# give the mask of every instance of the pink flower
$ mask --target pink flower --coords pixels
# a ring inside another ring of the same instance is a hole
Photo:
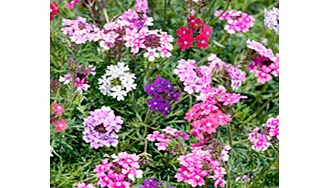
[[[75,85],[76,89],[80,92],[85,91],[91,86],[87,84],[87,82],[86,78],[84,78],[80,79],[79,77],[75,79]]]
[[[266,135],[264,134],[259,133],[259,129],[260,130],[257,126],[249,135],[249,139],[253,144],[252,149],[256,151],[263,151],[267,149],[269,147],[270,143],[269,143]]]
[[[64,83],[62,84],[66,84],[65,85],[70,83],[71,81],[71,75],[72,74],[68,73],[63,76],[65,77],[60,76],[59,81]]]
[[[56,128],[55,127],[55,131],[59,132],[62,131],[63,131],[68,128],[68,127],[65,120],[63,119],[59,121],[57,120],[54,121],[53,124]]]
[[[88,184],[81,182],[83,183],[78,183],[76,188],[97,188],[92,184]]]
[[[73,9],[73,8],[78,2],[78,0],[72,0],[72,1],[66,4],[65,7],[65,8],[69,9]]]
[[[224,106],[229,105],[231,105],[239,102],[241,98],[242,99],[246,99],[248,97],[244,96],[239,95],[241,94],[231,93],[227,93],[223,95],[219,98],[219,100],[218,101],[223,103]]]
[[[144,53],[144,57],[147,57],[150,62],[152,62],[156,59],[154,58],[159,58],[160,56],[158,52],[156,52],[156,49],[150,48],[149,48],[148,47],[147,52]]]
[[[64,107],[63,108],[60,104],[54,103],[53,105],[52,103],[53,110],[52,108],[52,112],[58,116],[61,116],[62,114],[62,112],[63,114],[65,110]]]
[[[272,77],[269,73],[271,72],[271,69],[269,67],[263,66],[262,66],[260,70],[256,70],[256,76],[258,77],[257,81],[261,83],[264,83],[272,79]]]

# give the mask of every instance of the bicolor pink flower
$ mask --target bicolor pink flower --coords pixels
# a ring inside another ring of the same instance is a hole
[[[147,52],[144,53],[144,57],[148,58],[149,61],[152,62],[156,59],[154,58],[159,58],[160,56],[158,52],[156,52],[156,49],[149,48],[148,47]]]
[[[174,129],[170,127],[165,127],[167,128],[160,130],[164,133],[160,133],[160,131],[153,131],[153,133],[152,134],[148,134],[146,139],[152,142],[156,142],[155,145],[156,145],[158,150],[160,151],[162,150],[166,150],[168,146],[168,143],[174,140],[180,140],[178,139],[188,140],[189,138],[189,136],[187,134],[176,129]]]
[[[52,109],[53,107],[52,112],[58,116],[62,116],[62,112],[63,114],[65,110],[64,107],[59,104],[56,103],[52,104]]]
[[[68,128],[68,127],[65,120],[63,119],[59,120],[61,121],[55,120],[53,123],[53,125],[56,127],[55,130],[56,131],[58,132],[63,131]]]
[[[76,188],[96,188],[93,184],[89,184],[81,182],[79,183],[78,183]]]

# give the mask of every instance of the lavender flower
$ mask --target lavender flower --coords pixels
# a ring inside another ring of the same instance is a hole
[[[277,35],[278,33],[279,35],[279,9],[275,7],[274,7],[270,10],[265,9],[264,12],[264,23],[265,27],[269,28],[275,31]]]
[[[152,97],[152,99],[147,100],[147,103],[152,111],[156,111],[157,110],[165,116],[169,114],[171,108],[170,106],[170,102],[173,101],[178,101],[179,97],[180,97],[180,93],[179,91],[174,89],[172,85],[169,81],[165,79],[160,76],[158,76],[155,80],[155,81],[149,84],[145,85],[144,89],[147,93],[148,95]]]
[[[88,144],[89,142],[91,147],[96,149],[100,147],[106,146],[109,147],[111,146],[116,147],[118,143],[118,135],[115,133],[120,130],[123,123],[120,116],[115,116],[113,110],[112,111],[110,107],[102,107],[101,109],[97,109],[94,111],[90,112],[90,117],[86,118],[83,124],[84,124],[85,128],[83,133],[84,135],[83,139],[84,139]]]
[[[228,64],[227,68],[226,66],[226,71],[229,75],[229,76],[231,79],[231,87],[234,89],[232,90],[237,90],[242,84],[246,79],[246,75],[245,72],[242,71],[236,67],[232,65]]]

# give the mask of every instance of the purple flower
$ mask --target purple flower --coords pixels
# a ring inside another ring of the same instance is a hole
[[[171,101],[178,101],[179,97],[180,97],[180,93],[179,91],[174,89],[173,86],[170,81],[169,81],[165,79],[160,76],[158,76],[153,82],[144,86],[144,90],[146,91],[148,95],[152,97],[153,98],[146,101],[149,106],[150,110],[155,111],[157,110],[165,116],[168,115],[171,109],[170,104]]]
[[[164,182],[159,182],[152,178],[147,178],[145,179],[144,180],[144,184],[139,188],[159,188],[158,184],[159,185],[164,184]]]
[[[90,112],[90,116],[86,118],[83,124],[84,124],[85,128],[83,133],[84,135],[83,139],[84,139],[88,144],[89,142],[91,147],[96,149],[100,147],[106,146],[108,147],[112,146],[115,147],[118,143],[118,135],[115,133],[120,130],[123,123],[120,116],[115,116],[113,110],[112,111],[110,107],[102,107],[101,109],[97,109],[94,111]]]

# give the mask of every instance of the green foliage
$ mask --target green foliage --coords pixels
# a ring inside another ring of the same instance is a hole
[[[214,33],[211,38],[208,49],[204,50],[192,48],[183,52],[178,49],[176,43],[169,59],[159,59],[150,64],[140,53],[135,59],[128,50],[124,50],[120,60],[126,62],[136,75],[137,89],[129,93],[127,98],[120,102],[101,94],[98,89],[97,79],[105,72],[106,66],[117,62],[108,51],[102,52],[96,43],[87,43],[78,47],[71,44],[68,38],[61,33],[61,21],[63,17],[72,19],[79,15],[87,18],[88,22],[94,23],[93,17],[88,9],[79,5],[71,11],[65,9],[63,0],[59,4],[61,13],[55,17],[51,24],[50,39],[51,47],[50,51],[51,79],[58,80],[59,76],[68,72],[67,62],[74,59],[80,64],[95,65],[97,74],[89,79],[90,87],[83,95],[79,94],[69,85],[62,85],[59,90],[51,94],[51,103],[56,102],[64,105],[66,111],[64,115],[69,128],[63,132],[55,132],[51,125],[51,144],[56,152],[51,159],[51,187],[62,188],[74,187],[76,183],[81,181],[97,183],[97,179],[93,172],[95,165],[99,163],[105,154],[109,155],[123,151],[140,154],[145,152],[145,143],[147,143],[147,153],[151,155],[152,161],[141,167],[144,172],[143,177],[152,177],[178,187],[189,187],[185,184],[178,183],[175,177],[179,164],[176,160],[177,156],[156,150],[155,144],[145,142],[146,135],[152,131],[164,128],[168,126],[187,132],[190,130],[190,126],[184,119],[185,114],[195,102],[195,98],[183,93],[180,101],[174,104],[172,111],[166,118],[157,113],[149,111],[146,104],[147,96],[142,87],[146,84],[152,82],[157,75],[161,75],[172,82],[177,88],[178,78],[172,73],[179,59],[194,59],[200,64],[206,64],[208,55],[212,52],[225,61],[236,65],[239,63],[243,71],[248,62],[243,62],[246,52],[246,39],[252,39],[258,41],[267,39],[267,46],[277,53],[279,40],[277,35],[272,31],[265,29],[263,25],[263,9],[278,6],[278,0],[233,0],[228,8],[244,11],[252,15],[256,18],[255,24],[248,33],[242,35],[236,34],[230,35],[225,32],[223,23],[213,16],[214,10],[223,9],[227,6],[227,1],[208,1],[207,5],[195,15],[201,17],[206,23],[214,28]],[[219,127],[215,138],[229,145],[228,131],[231,130],[233,146],[226,167],[228,174],[225,178],[231,188],[245,187],[234,180],[244,175],[253,176],[248,186],[254,188],[258,187],[265,188],[278,187],[278,148],[272,147],[265,151],[259,153],[251,150],[251,145],[247,139],[249,134],[254,128],[262,125],[270,117],[277,116],[279,111],[279,101],[278,96],[279,86],[278,77],[264,85],[257,84],[255,77],[247,73],[247,80],[237,92],[249,97],[232,108],[233,119],[228,128]],[[124,125],[119,134],[119,143],[117,147],[93,149],[82,139],[83,119],[88,116],[90,112],[102,106],[110,106],[116,114],[123,118]],[[186,3],[182,0],[149,0],[151,14],[154,18],[154,28],[162,29],[176,38],[176,30],[182,25],[187,25],[186,20],[188,13]],[[110,19],[121,13],[125,10],[134,6],[134,2],[125,0],[108,0],[107,5],[107,12]],[[99,11],[98,19],[101,23],[95,23],[100,26],[105,23],[105,16]],[[196,142],[193,137],[185,145]],[[140,179],[136,185],[141,185],[144,180]]]

